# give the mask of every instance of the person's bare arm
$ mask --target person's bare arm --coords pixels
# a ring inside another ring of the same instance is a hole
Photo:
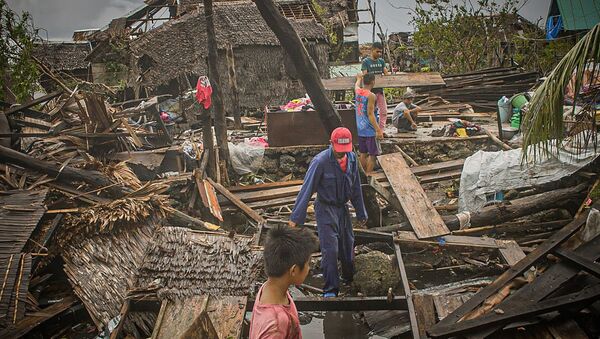
[[[405,118],[412,124],[416,124],[415,123],[410,113],[412,112],[412,110],[406,109],[405,109],[403,113]]]
[[[383,71],[384,75],[389,75],[391,74],[387,68],[388,67],[384,67]]]
[[[368,102],[367,109],[368,117],[370,122],[374,127],[376,131],[376,135],[377,139],[383,139],[383,133],[380,128],[378,123],[377,122],[374,112],[375,111],[376,95],[372,93],[371,93],[368,98]]]
[[[358,73],[356,77],[355,88],[355,90],[357,90],[361,88],[362,79],[364,74],[365,73]]]

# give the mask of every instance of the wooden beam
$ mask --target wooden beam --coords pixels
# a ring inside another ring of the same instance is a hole
[[[235,195],[228,191],[225,187],[220,184],[213,181],[212,179],[208,178],[209,183],[222,195],[230,201],[235,205],[245,214],[253,220],[258,223],[264,223],[266,220],[255,211],[249,207],[240,199]]]
[[[600,285],[595,285],[574,293],[541,301],[520,307],[506,309],[500,314],[493,312],[475,319],[463,321],[453,324],[438,326],[439,324],[431,328],[427,333],[432,337],[437,338],[455,336],[459,336],[492,325],[498,325],[507,324],[514,321],[523,320],[533,316],[550,312],[556,310],[568,308],[572,310],[573,307],[578,308],[583,307],[589,303],[600,298]]]
[[[31,313],[13,326],[0,332],[0,337],[5,338],[19,338],[24,336],[40,324],[48,320],[53,318],[77,303],[77,299],[71,296],[67,296],[60,301],[38,312]]]
[[[212,103],[215,131],[219,154],[217,166],[221,172],[221,178],[213,178],[221,182],[228,186],[229,182],[227,170],[230,159],[228,144],[227,129],[221,84],[218,68],[218,59],[217,44],[214,23],[213,0],[203,0],[206,25],[209,76],[213,90]]]
[[[23,104],[8,109],[3,113],[7,116],[8,116],[17,112],[24,109],[27,109],[40,103],[42,103],[52,99],[62,94],[63,92],[62,90],[58,90],[56,91],[51,93]]]
[[[317,297],[305,297],[295,298],[294,302],[298,311],[359,311],[382,310],[407,310],[407,299],[401,296],[396,296],[390,302],[387,297],[333,297],[329,298]],[[247,310],[252,310],[255,300],[248,300],[246,307]]]
[[[377,75],[375,81],[376,87],[391,88],[405,87],[436,86],[436,85],[443,86],[445,83],[440,74],[436,72],[429,72],[425,73],[409,73],[389,75]],[[346,77],[339,77],[328,79],[322,79],[325,89],[332,91],[337,90],[352,90],[357,79],[351,75]]]
[[[429,238],[450,233],[444,222],[425,193],[422,187],[404,160],[401,154],[397,153],[380,156],[378,158],[379,162],[384,171],[393,190],[400,203],[405,214],[419,239],[425,238]]]
[[[233,48],[231,44],[228,44],[226,50],[226,59],[228,68],[229,82],[230,87],[232,94],[232,104],[233,110],[232,114],[234,119],[234,129],[242,129],[241,115],[241,111],[239,99],[239,94],[238,90],[236,73],[235,68],[235,60]]]
[[[400,247],[396,242],[394,245],[396,257],[401,277],[401,280],[403,288],[403,292],[407,303],[407,307],[409,314],[410,324],[412,336],[415,339],[420,339],[420,332],[415,309],[413,302],[410,286],[404,264]]]
[[[523,259],[503,273],[493,282],[481,290],[452,313],[442,320],[432,328],[454,325],[463,317],[481,304],[489,297],[497,292],[509,282],[521,274],[541,258],[545,257],[547,253],[551,251],[569,238],[585,224],[589,211],[561,229],[543,243],[537,247]]]
[[[600,264],[596,263],[592,260],[587,259],[587,258],[576,253],[572,251],[562,249],[558,249],[554,250],[554,254],[567,261],[573,264],[579,268],[600,279]]]

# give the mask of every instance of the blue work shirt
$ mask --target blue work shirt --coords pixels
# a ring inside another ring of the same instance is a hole
[[[355,209],[358,220],[366,220],[367,216],[366,209],[364,205],[356,155],[352,152],[347,152],[347,171],[343,172],[333,153],[331,145],[328,149],[323,151],[314,157],[310,164],[301,189],[297,197],[290,219],[297,224],[303,224],[306,218],[306,213],[309,201],[314,193],[317,192],[317,200],[318,204],[314,204],[316,209],[320,206],[334,208],[346,208],[346,202],[351,201]],[[329,223],[329,220],[319,220],[319,215],[325,215],[316,211],[317,219],[317,223]]]

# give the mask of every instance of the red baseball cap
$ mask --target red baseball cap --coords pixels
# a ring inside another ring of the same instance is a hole
[[[343,153],[352,151],[352,135],[348,128],[343,127],[339,127],[334,129],[331,135],[330,140],[333,146],[335,152]]]

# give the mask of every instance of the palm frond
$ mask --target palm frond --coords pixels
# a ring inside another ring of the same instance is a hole
[[[567,53],[536,91],[530,103],[529,111],[526,115],[523,122],[524,137],[523,142],[523,157],[526,162],[530,156],[535,161],[542,156],[556,156],[561,150],[560,146],[565,137],[565,124],[563,118],[563,107],[566,87],[573,78],[575,79],[573,84],[575,94],[573,107],[578,101],[578,95],[582,86],[591,84],[583,84],[585,68],[590,64],[594,65],[592,75],[593,80],[600,70],[600,24],[597,24]],[[588,139],[596,146],[597,140],[595,123],[590,131],[594,136]],[[592,110],[592,119],[595,114]]]

